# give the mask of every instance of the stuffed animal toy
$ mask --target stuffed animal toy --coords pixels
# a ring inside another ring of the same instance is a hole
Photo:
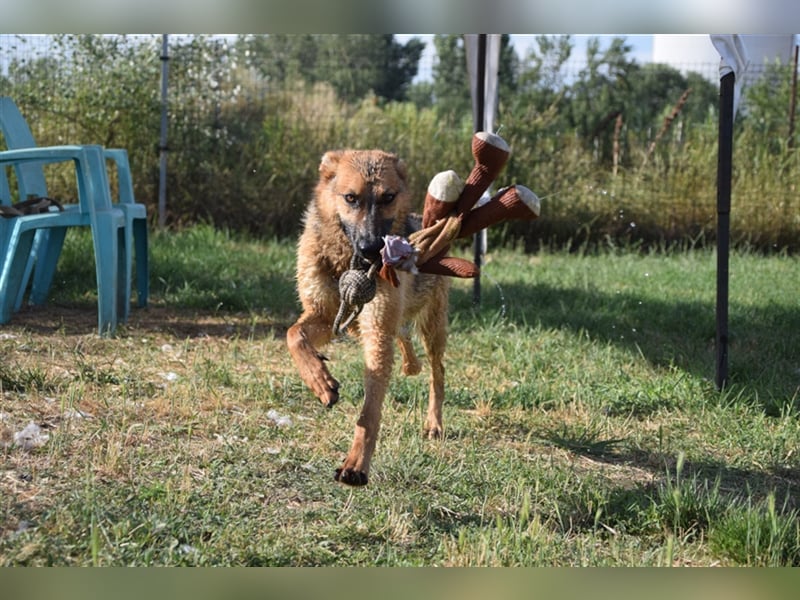
[[[437,173],[429,183],[423,208],[422,229],[405,238],[398,236],[386,236],[381,254],[382,262],[378,275],[395,286],[399,285],[396,269],[466,278],[477,277],[479,269],[472,261],[447,255],[454,240],[468,237],[489,226],[508,220],[532,220],[538,218],[540,211],[540,199],[529,189],[521,185],[503,187],[481,206],[474,206],[499,174],[510,156],[510,147],[500,136],[489,132],[479,132],[473,135],[471,149],[475,162],[469,175],[464,183],[453,170]],[[374,265],[367,273],[346,271],[339,280],[341,306],[333,328],[336,334],[345,329],[375,294],[376,286],[373,276],[377,269]],[[351,315],[341,324],[342,320],[349,311]]]
[[[521,185],[508,186],[501,189],[484,204],[474,209],[475,205],[504,167],[510,154],[509,146],[500,136],[487,132],[478,132],[472,138],[472,152],[475,163],[466,181],[462,183],[457,174],[452,170],[439,173],[432,179],[428,187],[423,210],[422,229],[410,235],[408,241],[417,253],[415,265],[419,272],[461,277],[476,277],[480,271],[472,261],[447,256],[452,241],[459,238],[466,238],[483,229],[500,222],[513,219],[531,220],[538,217],[540,210],[540,200],[532,191]],[[394,246],[397,242],[389,238],[384,246],[382,276],[392,282],[391,268],[406,268],[408,258],[402,254],[403,262],[394,266]]]

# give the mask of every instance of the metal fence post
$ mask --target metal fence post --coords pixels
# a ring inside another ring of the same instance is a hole
[[[159,149],[160,160],[159,171],[158,216],[158,224],[160,228],[164,227],[166,222],[167,160],[168,147],[167,146],[167,126],[168,122],[167,117],[168,64],[169,60],[168,47],[168,34],[163,34],[162,38],[161,65],[162,63],[161,86],[161,123]]]
[[[728,318],[730,219],[732,174],[734,103],[734,93],[735,75],[731,72],[722,77],[720,83],[718,164],[717,183],[717,285],[716,318],[716,385],[718,389],[724,389],[728,379]]]

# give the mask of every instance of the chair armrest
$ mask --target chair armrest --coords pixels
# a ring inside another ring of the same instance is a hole
[[[50,163],[63,162],[69,160],[74,160],[83,155],[85,147],[77,145],[62,145],[60,146],[36,147],[15,149],[0,151],[0,164],[12,164],[24,162],[35,162]]]
[[[102,147],[98,145],[62,145],[58,146],[37,147],[0,151],[0,167],[7,166],[23,165],[27,163],[54,163],[70,161],[75,162],[80,211],[87,212],[110,209],[112,204],[104,156]]]

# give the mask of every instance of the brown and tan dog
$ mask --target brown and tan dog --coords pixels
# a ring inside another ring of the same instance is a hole
[[[362,269],[379,260],[384,236],[389,234],[407,236],[421,225],[411,213],[411,197],[407,189],[405,164],[395,155],[378,150],[342,150],[325,153],[319,166],[320,178],[305,215],[305,227],[298,244],[297,267],[297,288],[303,311],[297,322],[288,330],[287,341],[290,352],[303,380],[327,408],[339,400],[339,383],[331,374],[319,349],[332,339],[334,323],[340,303],[338,280],[351,266],[351,261]],[[442,404],[444,393],[443,357],[446,345],[449,279],[443,276],[400,272],[397,288],[379,277],[375,298],[366,305],[349,331],[360,338],[364,350],[365,366],[363,407],[356,424],[353,442],[343,464],[335,471],[335,480],[351,485],[365,485],[378,435],[383,401],[392,374],[395,339],[400,344],[403,374],[417,374],[421,368],[405,325],[415,324],[430,362],[430,396],[424,430],[430,438],[442,435]]]

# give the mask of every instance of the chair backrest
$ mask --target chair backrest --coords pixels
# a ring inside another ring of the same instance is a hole
[[[0,99],[0,129],[8,149],[16,149],[36,147],[36,142],[26,121],[12,98],[3,95]],[[31,195],[47,196],[47,189],[45,177],[41,163],[26,163],[15,166],[21,201]]]
[[[0,205],[11,205],[11,195],[7,178],[5,168],[0,167]]]

